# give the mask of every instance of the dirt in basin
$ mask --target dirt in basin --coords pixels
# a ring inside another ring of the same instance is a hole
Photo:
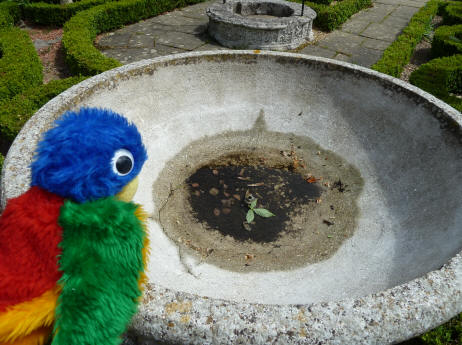
[[[267,131],[261,118],[251,130],[230,132],[203,138],[191,144],[167,163],[153,186],[154,200],[159,207],[156,219],[167,236],[178,245],[181,258],[186,255],[195,257],[197,264],[206,263],[228,270],[241,272],[254,271],[288,270],[324,260],[335,254],[345,240],[353,235],[358,213],[357,199],[363,187],[363,181],[358,170],[335,153],[321,148],[309,138],[292,134]],[[246,216],[251,206],[249,200],[256,200],[255,209],[265,209],[274,214],[266,219],[255,212],[253,221],[247,222]]]

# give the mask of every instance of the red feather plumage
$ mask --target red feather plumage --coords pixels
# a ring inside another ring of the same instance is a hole
[[[61,275],[58,269],[58,257],[60,253],[58,246],[62,239],[62,230],[58,223],[60,209],[63,204],[63,198],[37,187],[33,187],[23,195],[9,201],[0,219],[0,313],[5,311],[7,307],[30,300],[41,295],[48,290],[54,288]]]

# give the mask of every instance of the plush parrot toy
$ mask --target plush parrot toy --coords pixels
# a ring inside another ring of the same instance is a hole
[[[41,345],[49,342],[53,345],[116,345],[122,342],[121,338],[137,308],[145,279],[144,273],[148,243],[145,227],[146,216],[140,207],[130,201],[136,190],[136,178],[148,156],[137,128],[120,115],[109,110],[94,108],[83,108],[76,112],[66,112],[43,137],[37,148],[31,167],[31,188],[25,193],[9,201],[0,219],[0,345]]]

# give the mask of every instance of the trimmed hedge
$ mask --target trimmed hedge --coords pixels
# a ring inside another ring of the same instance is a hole
[[[42,64],[36,52],[33,44],[27,33],[15,27],[9,27],[0,29],[0,50],[1,54],[0,63],[0,103],[11,97],[22,92],[31,87],[41,85],[43,80],[42,73]]]
[[[432,56],[437,57],[450,56],[456,54],[462,54],[462,25],[455,25],[451,26],[442,26],[436,29],[432,43]]]
[[[86,75],[94,75],[122,65],[117,60],[106,57],[92,45],[97,34],[118,28],[124,25],[148,18],[173,9],[204,1],[202,0],[125,0],[118,2],[111,2],[80,12],[69,20],[64,26],[64,31],[62,40],[66,55],[66,62],[72,73]]]
[[[343,0],[332,6],[327,6],[318,12],[317,10],[317,17],[314,22],[318,27],[322,29],[327,31],[331,31],[337,29],[344,23],[354,14],[365,8],[372,6],[372,0]]]
[[[13,2],[3,2],[1,3],[0,4],[0,28],[13,26],[16,22],[18,22],[21,17],[21,11],[20,7],[17,3]]]
[[[4,104],[0,105],[0,134],[1,140],[0,145],[11,144],[11,143],[27,120],[41,107],[51,99],[67,89],[85,79],[85,77],[72,77],[66,79],[50,81],[48,84],[44,84],[38,87],[32,88],[21,94],[17,95]]]
[[[462,24],[462,1],[452,1],[443,7],[441,13],[443,17],[443,21],[445,25],[453,25]]]
[[[321,29],[327,31],[331,31],[336,29],[344,23],[354,14],[365,8],[372,6],[372,0],[343,0],[332,6],[326,5],[326,4],[332,2],[329,0],[315,0],[315,2],[305,2],[306,6],[310,7],[318,14],[314,21],[314,24]],[[303,0],[289,0],[294,2],[301,3]]]
[[[453,56],[434,59],[427,63],[422,65],[410,75],[410,83],[434,95],[452,106],[462,112],[462,99],[450,95],[450,93],[462,93],[462,54],[454,55]]]
[[[398,78],[399,78],[405,65],[408,64],[416,46],[420,42],[427,30],[433,18],[438,12],[440,1],[438,0],[431,0],[423,7],[411,18],[410,22],[401,35],[385,50],[381,59],[371,67],[375,70]]]
[[[43,2],[32,3],[24,6],[23,8],[24,18],[38,24],[54,26],[61,26],[78,12],[88,9],[95,6],[100,5],[114,0],[83,0],[81,1],[64,5],[54,4]]]
[[[14,97],[6,103],[0,105],[0,132],[2,144],[11,143],[29,118],[47,102],[72,86],[87,78],[85,77],[73,77],[59,80],[53,80],[46,84],[41,85],[38,87],[30,89],[21,94]]]

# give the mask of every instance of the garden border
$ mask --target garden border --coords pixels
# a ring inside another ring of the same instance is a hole
[[[5,103],[0,105],[0,131],[1,137],[0,142],[0,146],[7,144],[12,142],[23,126],[32,115],[51,99],[58,95],[72,86],[86,79],[86,77],[80,77],[77,76],[59,80],[52,80],[47,84],[43,84],[37,87],[31,88],[22,93],[15,96]]]
[[[458,37],[462,37],[462,24],[457,25],[446,25],[438,27],[435,31],[432,43],[431,51],[433,56],[436,57],[450,56],[456,54],[462,54],[462,40],[456,38]]]
[[[55,4],[44,2],[36,2],[23,6],[23,17],[28,20],[40,25],[61,26],[78,12],[109,2],[114,0],[82,0],[77,2],[64,5]]]
[[[126,0],[118,2],[112,2],[97,6],[85,11],[80,12],[65,23],[62,42],[66,55],[66,63],[73,74],[92,75],[98,74],[110,69],[121,66],[120,62],[114,59],[106,57],[97,49],[93,45],[93,41],[97,34],[115,29],[127,24],[136,22],[159,14],[168,11],[191,4],[202,2],[205,0],[180,0],[174,3],[167,0]]]
[[[41,85],[43,81],[42,64],[37,54],[32,41],[27,33],[15,27],[4,27],[0,29],[0,50],[2,53],[2,57],[0,60],[0,75],[2,75],[0,82],[0,103],[4,102],[8,99],[24,91],[28,88]]]
[[[399,78],[403,70],[403,67],[408,64],[416,46],[422,39],[434,16],[438,13],[441,2],[440,0],[430,0],[427,4],[418,11],[411,19],[408,25],[401,34],[384,52],[381,59],[374,64],[371,68],[377,71]]]

